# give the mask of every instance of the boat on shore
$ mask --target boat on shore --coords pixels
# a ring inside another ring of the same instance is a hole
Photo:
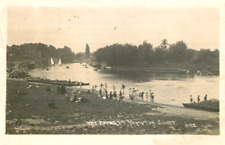
[[[212,100],[203,101],[199,103],[183,103],[183,106],[187,108],[191,108],[201,110],[216,112],[219,112],[219,100],[215,99],[210,99]]]
[[[47,84],[57,85],[72,86],[82,86],[89,85],[89,83],[87,83],[75,81],[59,80],[54,80],[46,79],[38,77],[34,77],[26,79],[30,82],[44,83]]]

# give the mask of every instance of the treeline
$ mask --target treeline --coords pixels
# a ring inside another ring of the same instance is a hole
[[[201,49],[200,51],[188,48],[184,41],[179,41],[174,44],[168,44],[165,38],[160,45],[154,48],[151,44],[146,41],[144,41],[141,45],[137,46],[129,44],[122,45],[120,44],[115,44],[101,48],[94,52],[94,55],[99,62],[106,62],[110,66],[143,66],[145,67],[155,65],[169,66],[171,64],[179,64],[183,65],[183,68],[190,69],[194,71],[198,70],[202,70],[206,71],[206,70],[214,72],[219,72],[219,53],[218,49],[212,51],[209,49]]]
[[[7,60],[9,61],[13,61],[30,60],[44,59],[48,59],[52,57],[55,58],[61,58],[62,62],[67,63],[72,62],[75,56],[75,54],[70,50],[72,49],[64,45],[64,48],[57,48],[57,50],[54,46],[50,45],[49,46],[45,44],[41,43],[24,43],[26,44],[18,45],[7,46]]]

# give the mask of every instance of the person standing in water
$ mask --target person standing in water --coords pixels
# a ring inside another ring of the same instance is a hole
[[[150,89],[149,91],[150,99],[152,94],[151,90]]]
[[[200,96],[199,94],[197,98],[199,104],[200,101]]]
[[[101,89],[102,89],[103,86],[102,82],[100,85]]]
[[[192,95],[190,95],[190,101],[192,104],[193,100]]]
[[[143,101],[144,96],[144,92],[141,92],[141,100]]]
[[[207,101],[207,93],[204,98],[204,101]]]
[[[124,93],[125,85],[123,83],[122,85],[123,95]]]
[[[154,103],[154,93],[152,91],[150,95],[151,97],[151,102]]]

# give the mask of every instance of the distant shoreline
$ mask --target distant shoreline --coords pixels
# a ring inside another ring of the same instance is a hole
[[[185,74],[189,74],[196,75],[194,74],[200,75],[205,75],[203,76],[209,75],[213,75],[218,76],[219,74],[219,72],[217,71],[213,71],[211,72],[207,70],[199,71],[199,74],[198,73],[196,68],[190,67],[185,67],[178,63],[179,64],[174,63],[176,64],[170,64],[164,65],[166,64],[159,65],[141,66],[119,66],[113,65],[115,66],[110,67],[110,69],[107,68],[107,65],[105,65],[101,68],[98,69],[103,70],[115,72],[125,71],[140,72],[158,73],[173,73],[178,74],[176,73]],[[91,65],[92,65],[92,63],[88,63]],[[201,67],[203,67],[202,65]],[[216,69],[215,67],[214,69]]]

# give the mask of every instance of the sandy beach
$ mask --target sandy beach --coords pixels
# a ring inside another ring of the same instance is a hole
[[[57,86],[44,84],[32,83],[22,79],[7,79],[7,91],[6,114],[6,134],[208,134],[219,135],[219,113],[202,111],[164,104],[153,103],[149,103],[138,101],[127,101],[119,102],[118,100],[102,99],[94,92],[87,93],[87,90],[78,88],[81,91],[78,97],[84,96],[88,101],[86,102],[71,102],[69,98],[73,95],[72,88],[66,86],[67,93],[63,95],[58,93]],[[50,86],[51,90],[50,91],[46,91],[47,86]],[[50,106],[54,103],[53,107]]]

